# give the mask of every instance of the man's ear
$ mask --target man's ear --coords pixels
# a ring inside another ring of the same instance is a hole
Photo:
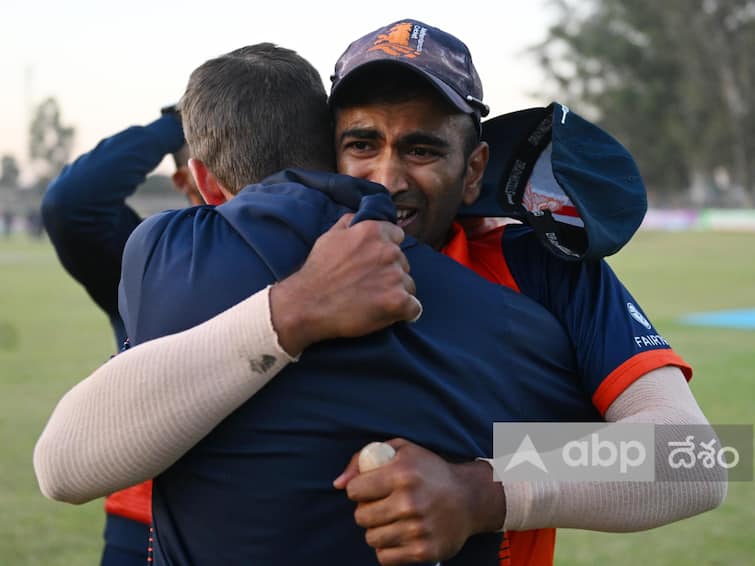
[[[199,191],[207,204],[214,205],[220,205],[227,201],[228,197],[222,186],[215,176],[206,166],[202,161],[192,158],[188,162],[189,168]]]
[[[463,204],[470,205],[474,203],[480,195],[484,173],[489,159],[489,145],[485,142],[480,142],[471,154],[467,161],[464,181]]]
[[[204,200],[199,192],[193,179],[192,174],[187,166],[181,166],[171,176],[175,188],[186,196],[192,206],[204,204]]]

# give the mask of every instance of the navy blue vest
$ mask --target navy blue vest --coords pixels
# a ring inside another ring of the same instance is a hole
[[[452,460],[465,461],[492,454],[493,421],[582,421],[600,419],[578,379],[572,345],[560,323],[539,304],[509,289],[492,283],[430,248],[408,237],[402,246],[410,262],[424,314],[416,324],[401,323],[363,338],[323,342],[308,349],[297,363],[288,366],[252,399],[245,403],[178,462],[154,481],[153,510],[156,534],[155,564],[240,564],[272,566],[368,565],[377,563],[353,517],[354,504],[330,485],[356,451],[368,442],[402,436]],[[147,220],[137,229],[126,247],[120,303],[128,334],[135,343],[188,328],[207,319],[299,268],[313,243],[344,211],[361,207],[360,217],[390,219],[395,213],[383,187],[339,175],[287,171],[246,189],[226,204],[165,213]],[[445,564],[495,565],[501,535],[491,534],[472,537],[459,555]]]

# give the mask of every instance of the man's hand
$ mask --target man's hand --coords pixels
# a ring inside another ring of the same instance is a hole
[[[397,322],[416,319],[422,308],[414,295],[416,291],[413,279],[409,275],[409,264],[399,245],[404,239],[403,230],[392,223],[368,220],[349,226],[354,214],[346,214],[327,232],[319,237],[301,269],[272,288],[270,294],[272,321],[282,347],[293,356],[298,355],[310,344],[330,338],[363,336]]]
[[[357,523],[366,529],[366,542],[376,550],[378,561],[384,566],[390,566],[423,562],[435,562],[445,560],[457,554],[469,537],[476,533],[496,531],[502,527],[505,516],[505,500],[502,485],[493,481],[491,468],[485,461],[452,465],[433,453],[403,439],[395,439],[387,442],[396,449],[396,455],[390,462],[379,468],[362,474],[358,472],[358,452],[352,459],[343,473],[333,482],[336,488],[345,489],[349,498],[357,503],[355,518]]]

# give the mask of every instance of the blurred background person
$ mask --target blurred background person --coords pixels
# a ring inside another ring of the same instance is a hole
[[[143,218],[125,202],[167,155],[172,154],[176,167],[171,179],[176,189],[184,194],[191,205],[203,204],[187,165],[189,156],[179,114],[174,105],[163,108],[158,119],[144,126],[132,126],[99,142],[95,148],[79,157],[64,169],[50,184],[42,200],[41,211],[44,226],[63,266],[74,279],[79,282],[109,319],[119,350],[126,338],[123,323],[118,312],[118,285],[121,273],[121,259],[126,240]],[[151,481],[109,495],[105,500],[106,522],[104,533],[105,542],[101,565],[108,566],[146,564],[150,522]]]

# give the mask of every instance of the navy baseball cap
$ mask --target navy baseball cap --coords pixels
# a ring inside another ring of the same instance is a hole
[[[354,76],[354,72],[378,64],[393,63],[405,66],[425,78],[455,107],[463,113],[475,116],[478,120],[489,113],[489,107],[482,102],[483,94],[481,81],[472,61],[472,57],[466,45],[456,37],[441,30],[412,19],[405,19],[380,28],[354,41],[336,62],[335,71],[331,78],[332,83],[330,101],[334,102],[344,83]]]
[[[594,124],[582,118],[563,105],[555,102],[546,107],[528,109],[499,116],[482,123],[482,139],[490,145],[490,159],[484,176],[481,194],[476,202],[461,209],[459,216],[502,216],[516,218],[532,226],[543,244],[556,255],[567,260],[596,259],[616,253],[628,242],[639,227],[647,210],[646,190],[634,159],[618,141]]]

